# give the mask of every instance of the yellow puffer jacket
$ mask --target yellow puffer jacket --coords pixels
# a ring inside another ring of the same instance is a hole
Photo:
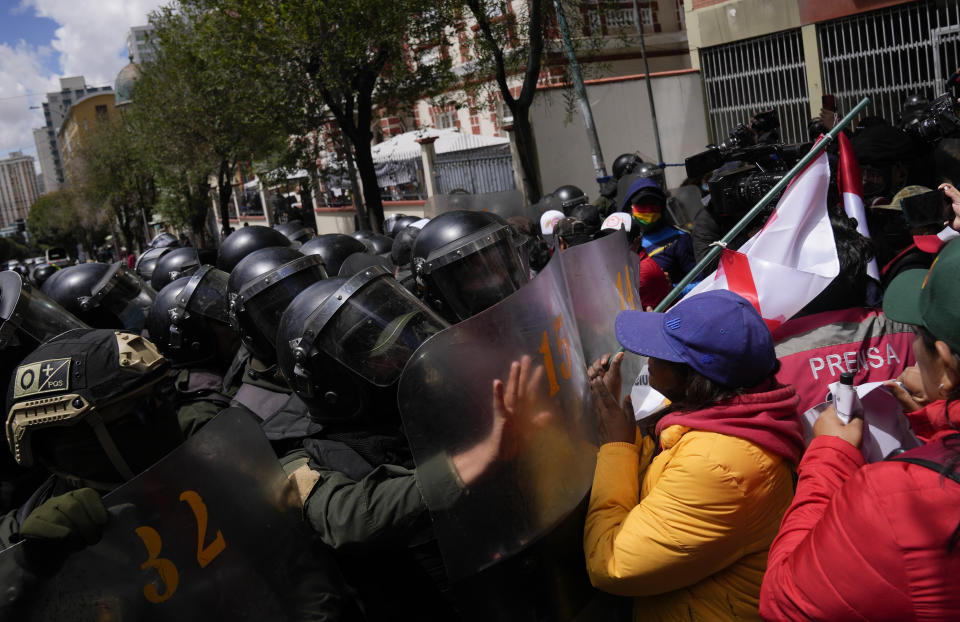
[[[600,448],[584,535],[587,568],[593,584],[601,590],[634,598],[634,620],[704,620],[759,620],[759,595],[769,548],[794,494],[789,461],[753,442],[730,435],[672,425],[659,433],[663,451],[652,460],[654,440],[638,436],[637,443],[606,443]]]

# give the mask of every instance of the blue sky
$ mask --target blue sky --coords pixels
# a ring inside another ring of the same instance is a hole
[[[58,24],[53,19],[37,17],[34,10],[26,7],[20,8],[20,1],[3,0],[0,3],[2,15],[0,19],[0,42],[13,46],[21,39],[35,46],[48,45],[54,38]],[[44,66],[48,71],[55,72],[59,71],[58,58],[51,54]]]
[[[59,77],[83,75],[88,84],[98,86],[112,84],[119,70],[128,62],[125,41],[129,27],[146,24],[149,12],[164,4],[162,0],[0,0],[0,159],[13,150],[36,155],[31,128],[43,126],[43,114],[30,106],[38,106],[44,101],[46,92],[59,90]]]

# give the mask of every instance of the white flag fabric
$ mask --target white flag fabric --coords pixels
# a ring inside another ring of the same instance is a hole
[[[819,294],[839,274],[839,261],[827,210],[827,194],[830,177],[829,164],[825,153],[821,153],[791,183],[762,230],[756,234],[737,251],[723,249],[718,270],[701,281],[688,295],[716,289],[728,289],[750,300],[772,331],[799,311]]]

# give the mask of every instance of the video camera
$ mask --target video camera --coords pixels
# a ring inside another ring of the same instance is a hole
[[[697,178],[717,169],[729,162],[743,162],[743,166],[715,174],[709,182],[711,200],[707,207],[719,219],[737,219],[744,214],[783,178],[784,174],[810,150],[812,143],[794,145],[772,144],[757,144],[757,137],[761,135],[773,138],[779,125],[775,109],[755,114],[749,127],[740,123],[725,141],[702,152],[686,158],[685,164],[688,177]]]
[[[957,114],[956,100],[952,94],[945,93],[931,102],[922,113],[918,115],[917,121],[907,126],[907,132],[928,143],[933,143],[945,137],[956,135],[960,130],[960,118]]]

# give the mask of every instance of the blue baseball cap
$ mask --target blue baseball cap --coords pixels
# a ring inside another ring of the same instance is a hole
[[[654,180],[649,178],[642,177],[634,180],[629,187],[624,197],[621,207],[621,211],[630,211],[631,199],[639,193],[650,194],[655,195],[660,203],[665,202],[665,194],[658,184]]]
[[[615,324],[616,337],[624,348],[632,352],[663,360],[687,364],[701,374],[727,387],[738,388],[755,386],[770,375],[776,367],[776,357],[771,335],[762,317],[745,298],[726,290],[714,290],[688,297],[664,313],[658,313],[626,310],[618,314]]]

